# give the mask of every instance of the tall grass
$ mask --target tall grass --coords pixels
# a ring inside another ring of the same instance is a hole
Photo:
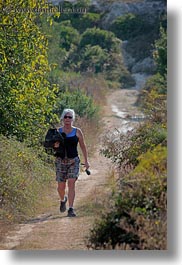
[[[36,204],[43,194],[46,187],[53,177],[53,171],[50,166],[44,165],[43,161],[39,158],[35,152],[29,148],[27,148],[25,144],[17,141],[13,138],[9,139],[3,136],[0,136],[0,219],[5,221],[13,221],[22,220],[33,214],[36,208]]]

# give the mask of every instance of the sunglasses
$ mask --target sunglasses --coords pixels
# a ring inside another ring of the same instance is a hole
[[[72,119],[72,116],[66,116],[65,114],[64,119],[68,119],[66,118],[71,119]]]

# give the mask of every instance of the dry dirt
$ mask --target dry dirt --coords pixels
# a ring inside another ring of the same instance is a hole
[[[76,184],[76,188],[75,209],[78,217],[73,218],[68,218],[66,213],[59,214],[59,200],[55,183],[51,194],[50,195],[50,208],[48,212],[42,213],[35,218],[30,220],[26,223],[14,225],[9,231],[3,231],[4,235],[0,243],[0,249],[16,249],[33,250],[37,249],[48,250],[87,250],[86,241],[93,224],[96,213],[95,209],[92,208],[94,204],[96,208],[99,204],[98,212],[101,209],[104,198],[107,199],[108,185],[108,180],[112,167],[111,163],[99,153],[99,146],[98,149],[90,160],[92,174],[89,176],[84,172],[81,173],[79,179]],[[103,111],[103,132],[116,128],[125,131],[125,130],[134,126],[136,122],[135,118],[130,120],[127,118],[132,116],[141,115],[135,105],[134,105],[138,91],[134,90],[117,90],[110,93],[107,98],[107,103]]]

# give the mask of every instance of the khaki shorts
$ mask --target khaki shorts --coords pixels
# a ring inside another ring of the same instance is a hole
[[[58,157],[55,162],[56,172],[56,181],[60,182],[64,182],[68,179],[73,178],[77,179],[79,175],[79,169],[80,161],[79,157],[71,158],[66,158],[62,159]]]

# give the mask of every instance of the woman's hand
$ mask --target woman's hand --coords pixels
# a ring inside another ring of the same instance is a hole
[[[84,165],[87,170],[90,166],[89,162],[87,161],[85,161]]]
[[[58,141],[54,143],[54,148],[59,148],[60,143]]]

